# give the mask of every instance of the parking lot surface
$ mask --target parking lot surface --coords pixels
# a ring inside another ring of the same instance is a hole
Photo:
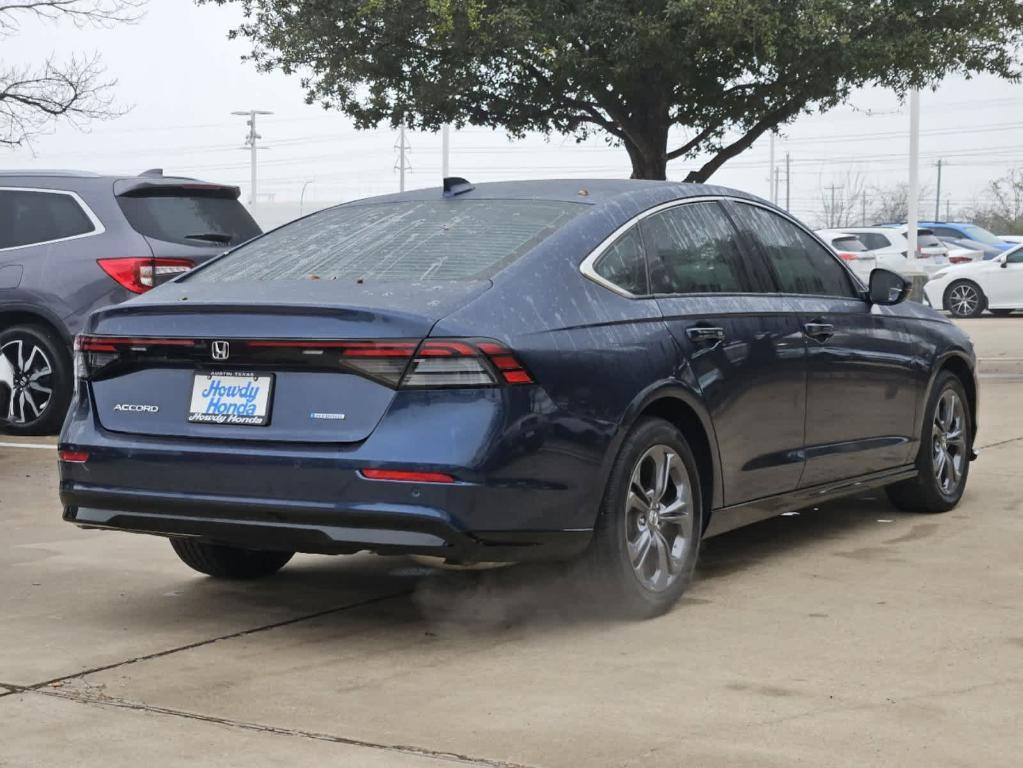
[[[266,765],[476,766],[1019,766],[1023,673],[1023,408],[1023,317],[963,322],[975,339],[981,362],[980,454],[961,507],[941,516],[898,513],[877,493],[772,520],[706,541],[695,585],[669,615],[642,623],[614,621],[578,604],[571,584],[548,567],[516,567],[482,573],[434,572],[403,558],[298,556],[276,579],[247,583],[219,583],[188,571],[162,539],[77,529],[60,521],[53,440],[0,439],[0,766]]]

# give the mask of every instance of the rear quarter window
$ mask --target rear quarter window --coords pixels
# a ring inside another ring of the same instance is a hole
[[[490,276],[517,259],[576,216],[590,208],[586,204],[537,200],[460,200],[456,199],[344,205],[311,215],[273,231],[215,261],[189,278],[197,282],[258,281],[279,281],[304,279],[408,282],[472,280]]]
[[[64,192],[6,189],[0,189],[0,249],[19,247],[62,240],[87,234],[97,229],[73,195]]]

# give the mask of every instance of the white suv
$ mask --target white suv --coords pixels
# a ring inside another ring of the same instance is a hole
[[[843,228],[843,232],[857,235],[869,252],[878,258],[878,266],[884,266],[900,273],[906,272],[912,266],[918,267],[930,275],[948,266],[948,249],[929,229],[919,228],[917,235],[917,252],[914,259],[907,258],[908,250],[907,227],[851,227]],[[900,266],[890,266],[891,261]],[[900,263],[898,257],[903,258]]]

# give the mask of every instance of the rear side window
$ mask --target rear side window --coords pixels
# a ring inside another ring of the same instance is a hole
[[[140,234],[156,240],[194,246],[225,245],[237,245],[260,234],[261,230],[251,216],[236,198],[232,188],[216,193],[202,193],[198,190],[171,187],[161,188],[157,187],[122,195],[117,198],[120,206],[131,227]]]
[[[891,247],[892,244],[886,236],[876,233],[862,233],[857,236],[869,250],[877,250]]]
[[[866,247],[857,236],[847,236],[834,238],[831,243],[836,250],[846,252],[864,252],[868,249]]]
[[[615,242],[596,263],[594,270],[597,274],[609,282],[636,296],[648,294],[646,266],[642,242],[637,229],[633,228]]]
[[[198,282],[220,282],[242,280],[269,281],[305,279],[340,280],[367,280],[401,282],[469,280],[489,276],[521,256],[580,213],[590,209],[586,204],[536,200],[455,200],[406,201],[360,205],[344,205],[313,214],[274,231],[234,251],[189,278]]]
[[[70,194],[58,192],[19,190],[0,190],[0,249],[31,245],[75,237],[94,232],[96,227],[75,198]]]
[[[734,204],[738,224],[753,238],[759,242],[775,274],[781,293],[835,296],[852,298],[857,296],[848,275],[835,256],[799,227],[786,219],[766,209],[746,204]]]
[[[918,247],[934,247],[942,245],[940,241],[931,230],[918,230],[918,234],[917,241]]]
[[[648,257],[651,291],[655,293],[718,293],[747,292],[751,289],[746,278],[738,245],[736,232],[717,203],[691,203],[672,208],[648,217],[641,224]]]

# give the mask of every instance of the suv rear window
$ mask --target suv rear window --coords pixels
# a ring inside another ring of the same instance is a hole
[[[209,192],[185,188],[157,187],[127,193],[116,198],[131,227],[144,236],[161,241],[193,246],[236,245],[261,234],[260,228],[239,201],[233,188],[226,188]]]
[[[59,192],[5,189],[0,189],[0,249],[57,241],[93,232],[96,228],[76,200],[70,194]]]
[[[271,281],[305,279],[411,282],[474,279],[492,275],[529,250],[590,206],[584,204],[536,200],[461,200],[457,199],[345,205],[319,212],[278,229],[212,263],[189,278],[199,282],[221,282],[241,280]]]
[[[831,242],[833,247],[838,251],[851,252],[864,252],[868,250],[858,236],[840,236],[834,238]]]
[[[918,229],[917,241],[918,247],[936,247],[942,245],[941,241],[937,238],[931,230],[925,229]]]

